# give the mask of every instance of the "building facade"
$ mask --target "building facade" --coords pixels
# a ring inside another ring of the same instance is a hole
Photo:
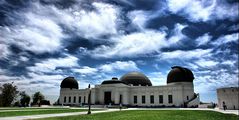
[[[199,104],[199,95],[194,92],[194,88],[193,81],[194,77],[192,72],[189,69],[178,66],[174,66],[167,76],[167,85],[157,86],[152,86],[152,84],[148,77],[141,73],[137,72],[131,72],[124,75],[118,80],[117,78],[112,78],[111,80],[107,80],[103,81],[100,85],[95,85],[95,87],[91,89],[91,104],[98,105],[117,105],[121,104],[125,106],[146,107],[197,107]],[[63,105],[73,105],[78,106],[88,104],[88,100],[89,90],[88,88],[84,89],[78,89],[78,84],[76,80],[72,77],[67,77],[62,81],[61,86],[60,92],[59,103]]]
[[[239,87],[229,87],[227,88],[221,88],[217,89],[217,91],[218,105],[220,109],[223,109],[223,106],[225,106],[227,110],[228,109],[232,110],[237,109],[239,109]]]

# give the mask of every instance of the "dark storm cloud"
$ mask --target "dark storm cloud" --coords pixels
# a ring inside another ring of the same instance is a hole
[[[184,34],[193,39],[197,38],[197,37],[201,36],[206,33],[208,33],[213,36],[214,36],[214,39],[219,38],[217,37],[223,34],[225,35],[226,34],[231,34],[235,32],[228,30],[228,26],[229,27],[234,24],[237,24],[237,22],[233,22],[226,20],[219,20],[212,23],[213,22],[206,22],[190,23],[189,21],[188,26],[189,27],[186,27],[183,31]]]
[[[169,29],[172,30],[174,27],[175,23],[187,24],[188,21],[184,17],[176,15],[177,14],[172,14],[170,15],[160,16],[150,19],[147,23],[146,27],[152,29],[159,29],[161,27],[165,26]]]
[[[158,8],[159,6],[160,8],[162,4],[158,4],[162,2],[163,4],[163,1],[151,0],[146,0],[148,1],[142,0],[103,0],[103,2],[104,2],[120,6],[122,6],[124,10],[128,11],[135,10],[154,10]]]
[[[7,25],[11,25],[19,23],[20,20],[21,22],[21,15],[20,17],[17,13],[16,15],[15,12],[20,11],[24,11],[25,8],[29,7],[29,6],[31,2],[31,0],[2,0],[0,3],[0,25],[3,26]],[[18,19],[18,21],[15,20]]]

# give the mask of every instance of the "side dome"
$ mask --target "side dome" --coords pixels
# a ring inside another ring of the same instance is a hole
[[[71,88],[72,89],[73,88],[78,89],[78,84],[77,80],[74,79],[74,77],[68,77],[64,79],[61,83],[60,87],[63,88]]]
[[[189,70],[189,69],[178,66],[176,66],[172,67],[172,70],[168,73],[167,78],[167,83],[182,82],[193,82],[194,78],[194,76],[191,70]]]
[[[120,84],[120,83],[124,84],[125,83],[119,80],[117,79],[119,78],[114,77],[110,80],[106,80],[101,83],[102,85],[105,84]]]
[[[132,84],[134,86],[140,86],[138,85],[145,86],[152,86],[152,83],[151,82],[148,78],[148,77],[143,74],[139,72],[130,72],[126,74],[121,77],[120,80],[121,81],[128,85]]]

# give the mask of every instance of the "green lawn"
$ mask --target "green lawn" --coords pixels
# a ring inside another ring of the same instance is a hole
[[[70,116],[64,117],[59,117],[40,119],[36,119],[39,120],[238,120],[238,116],[237,115],[218,113],[220,112],[208,111],[180,110],[148,110],[150,111],[142,110],[137,110],[131,111],[133,110],[129,111],[110,112],[106,113],[100,113],[89,115]]]
[[[46,108],[42,107],[24,107],[26,108],[22,107],[0,107],[0,111],[7,110],[32,110],[45,109],[70,109],[68,108],[54,107],[44,107]]]
[[[61,113],[76,112],[80,112],[87,111],[87,109],[69,109],[64,108],[60,109],[53,109],[41,110],[41,109],[30,111],[24,111],[25,109],[22,111],[13,111],[1,112],[0,110],[0,117],[16,116],[32,115],[43,114],[48,114]],[[101,109],[92,109],[95,110],[103,110]]]

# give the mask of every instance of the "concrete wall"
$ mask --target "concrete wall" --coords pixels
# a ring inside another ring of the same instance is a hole
[[[217,89],[218,104],[220,109],[223,109],[223,102],[224,100],[226,107],[227,105],[227,109],[239,109],[239,103],[238,105],[239,99],[239,88],[237,87],[232,87],[230,88],[221,88]]]

